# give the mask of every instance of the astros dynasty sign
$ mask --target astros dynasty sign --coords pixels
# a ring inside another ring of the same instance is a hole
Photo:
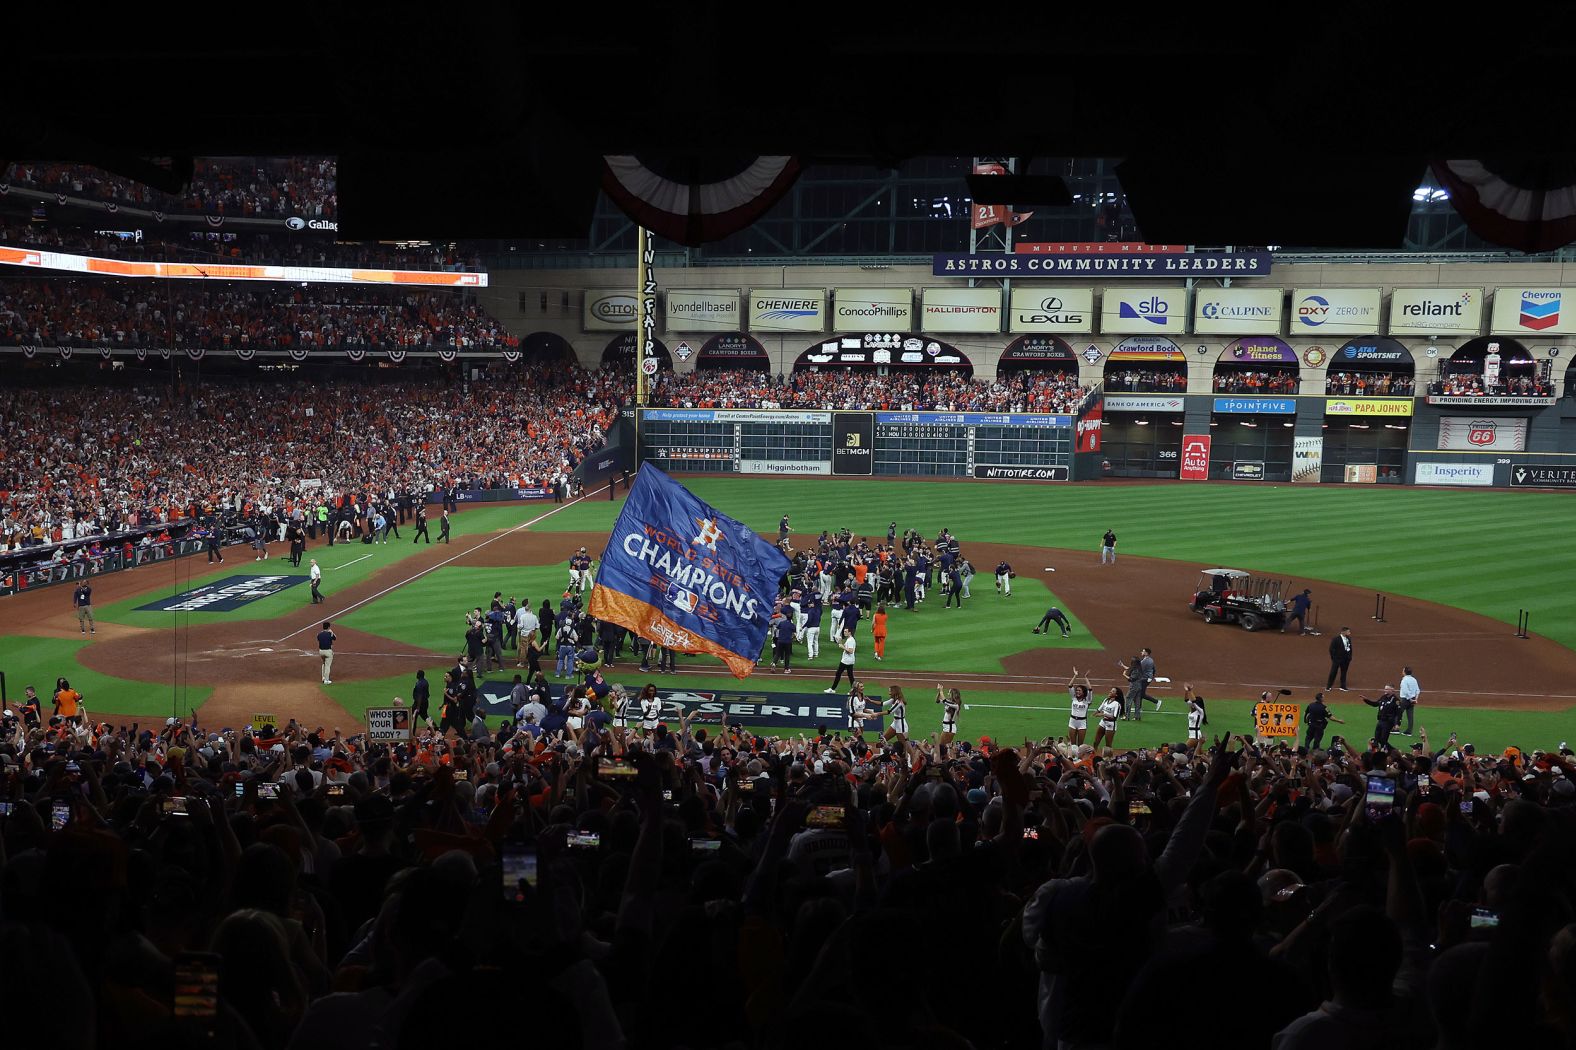
[[[610,536],[588,607],[592,616],[621,625],[668,648],[687,653],[707,653],[721,658],[737,678],[749,675],[764,644],[779,580],[789,568],[788,558],[736,520],[711,508],[654,466],[643,464]]]

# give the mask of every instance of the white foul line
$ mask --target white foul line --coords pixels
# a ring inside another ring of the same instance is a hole
[[[370,552],[367,554],[334,567],[336,569],[345,568],[373,556]]]
[[[531,520],[499,533],[464,551],[456,554],[376,593],[324,617],[330,620],[336,619],[409,583],[435,570],[446,566],[494,542],[540,522],[562,510],[574,505],[588,497],[582,495]],[[309,624],[270,643],[276,645],[311,629],[313,625]]]

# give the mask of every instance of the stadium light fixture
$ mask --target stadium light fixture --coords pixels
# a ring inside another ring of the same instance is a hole
[[[1149,425],[1149,420],[1141,418],[1134,421],[1135,425],[1140,426],[1145,426]]]

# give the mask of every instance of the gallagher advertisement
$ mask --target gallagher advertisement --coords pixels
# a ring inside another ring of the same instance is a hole
[[[710,506],[651,464],[643,464],[607,542],[589,604],[591,616],[616,623],[673,650],[718,656],[737,678],[747,677],[753,670],[764,645],[778,583],[790,566],[787,557],[744,525]]]

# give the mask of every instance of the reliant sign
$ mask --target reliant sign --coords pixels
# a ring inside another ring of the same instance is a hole
[[[1481,329],[1483,297],[1483,288],[1396,288],[1392,294],[1389,327],[1390,334],[1478,334]]]

